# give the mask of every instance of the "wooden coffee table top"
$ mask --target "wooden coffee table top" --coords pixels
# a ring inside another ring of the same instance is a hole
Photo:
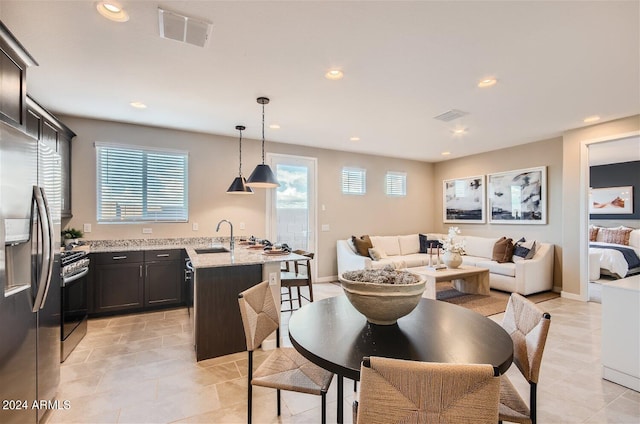
[[[424,266],[419,267],[407,268],[407,271],[431,278],[435,278],[435,282],[444,281],[449,281],[453,279],[464,279],[462,278],[490,272],[487,268],[484,268],[466,265],[462,265],[458,268],[454,269],[445,268],[434,270]]]

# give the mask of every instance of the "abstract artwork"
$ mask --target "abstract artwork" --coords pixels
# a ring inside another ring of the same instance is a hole
[[[546,199],[546,167],[540,167],[490,174],[488,176],[488,193],[490,216],[489,222],[505,224],[547,224]]]
[[[452,179],[443,181],[443,219],[444,223],[484,223],[486,219],[485,212],[485,180],[484,176],[473,176],[464,178]]]
[[[589,210],[590,214],[633,214],[633,186],[622,186],[620,187],[594,188],[590,189]]]

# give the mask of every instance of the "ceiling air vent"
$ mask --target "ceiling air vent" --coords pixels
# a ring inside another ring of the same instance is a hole
[[[452,109],[433,118],[444,122],[449,122],[467,115],[469,114],[466,112],[455,109]]]
[[[159,29],[160,37],[174,40],[202,47],[204,47],[211,33],[212,24],[204,19],[190,17],[182,15],[178,13],[158,8],[159,18]]]

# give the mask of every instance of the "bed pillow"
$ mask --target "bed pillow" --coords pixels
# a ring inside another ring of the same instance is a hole
[[[629,240],[632,229],[624,227],[618,228],[600,228],[598,233],[602,234],[602,242],[609,243],[624,245],[629,245]]]
[[[373,246],[369,236],[368,235],[364,235],[360,237],[352,236],[352,241],[355,247],[358,254],[362,256],[369,256],[369,248],[372,248]]]
[[[593,226],[589,226],[589,241],[595,242],[597,238],[598,232],[600,228],[601,227]]]
[[[511,262],[514,248],[513,242],[511,238],[507,238],[503,236],[497,241],[494,245],[492,256],[492,260],[501,263]]]

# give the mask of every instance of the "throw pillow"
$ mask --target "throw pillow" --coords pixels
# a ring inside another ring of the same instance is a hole
[[[442,248],[442,244],[439,240],[433,239],[428,239],[428,236],[424,234],[419,234],[420,244],[420,253],[429,253],[429,249],[430,247],[437,248]]]
[[[382,248],[370,248],[368,249],[369,255],[375,262],[388,257]]]
[[[589,241],[593,241],[594,242],[596,241],[599,229],[599,227],[595,226],[589,226]]]
[[[526,241],[523,237],[515,243],[513,253],[513,257],[517,257],[521,258],[525,260],[531,259],[534,257],[536,249],[536,241]]]
[[[495,244],[493,250],[492,259],[499,263],[511,262],[512,257],[514,248],[512,238],[501,237]]]
[[[369,251],[368,249],[373,247],[369,235],[364,235],[360,237],[352,236],[352,241],[356,249],[358,254],[362,256],[369,256]]]
[[[630,228],[620,227],[622,228],[600,228],[599,231],[602,235],[602,242],[609,243],[624,245],[628,245],[630,236],[632,229]]]

